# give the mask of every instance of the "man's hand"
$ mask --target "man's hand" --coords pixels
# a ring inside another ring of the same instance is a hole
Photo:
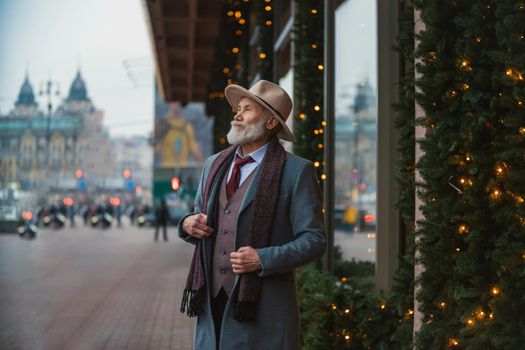
[[[259,257],[255,249],[249,246],[239,248],[238,252],[233,252],[230,254],[230,258],[234,274],[240,274],[258,271],[261,269],[261,265]]]
[[[207,215],[201,213],[191,215],[186,217],[182,223],[182,227],[184,231],[190,236],[199,239],[205,238],[210,236],[213,232],[213,228],[207,226]]]

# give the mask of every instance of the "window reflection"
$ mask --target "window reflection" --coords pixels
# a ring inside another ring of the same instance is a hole
[[[336,160],[335,169],[336,173],[335,188],[335,243],[341,247],[343,257],[347,260],[354,259],[358,260],[375,261],[376,203],[376,169],[377,135],[376,78],[377,74],[376,63],[376,6],[374,1],[364,0],[347,0],[340,5],[336,12],[336,107],[335,144]]]

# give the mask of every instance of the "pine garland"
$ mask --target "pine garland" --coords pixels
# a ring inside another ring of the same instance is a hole
[[[425,154],[417,165],[425,181],[422,195],[425,203],[422,208],[425,220],[419,233],[421,237],[419,248],[425,271],[421,277],[421,290],[418,295],[424,315],[423,326],[417,337],[417,348],[520,349],[525,340],[522,316],[525,306],[523,297],[525,237],[523,196],[525,192],[523,156],[525,149],[523,122],[525,115],[525,88],[522,75],[525,70],[525,3],[506,0],[456,2],[423,0],[418,4],[426,30],[420,34],[420,44],[416,56],[424,61],[418,68],[422,77],[416,82],[423,92],[415,98],[427,113],[421,122],[428,127],[427,137],[420,143]]]
[[[317,173],[323,180],[323,135],[324,131],[323,110],[324,83],[323,76],[323,55],[324,50],[323,23],[323,0],[314,0],[302,1],[296,0],[295,5],[295,12],[293,32],[294,38],[294,132],[296,139],[294,146],[294,153],[310,160],[317,166]]]

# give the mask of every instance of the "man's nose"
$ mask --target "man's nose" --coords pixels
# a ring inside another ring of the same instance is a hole
[[[237,111],[236,114],[235,114],[233,119],[236,121],[240,121],[242,119],[241,112],[242,111]]]

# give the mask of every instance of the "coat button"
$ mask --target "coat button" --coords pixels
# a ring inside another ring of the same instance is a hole
[[[228,209],[225,209],[224,213],[227,214],[231,213],[232,212]]]
[[[226,251],[225,250],[221,250],[220,253],[220,255],[225,255],[226,253]]]

